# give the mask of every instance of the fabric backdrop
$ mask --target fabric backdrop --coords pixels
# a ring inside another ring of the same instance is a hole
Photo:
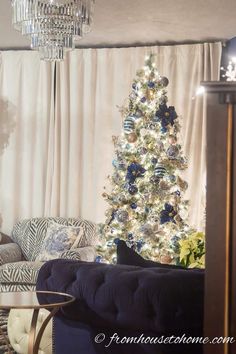
[[[118,106],[122,106],[129,94],[132,81],[137,70],[144,65],[145,54],[156,53],[156,61],[160,74],[168,77],[170,82],[168,89],[169,104],[175,106],[178,114],[182,117],[182,132],[181,141],[189,161],[189,167],[185,174],[189,187],[186,197],[190,199],[190,223],[200,229],[204,227],[206,165],[205,156],[206,139],[205,132],[206,109],[203,96],[194,97],[201,80],[218,80],[221,52],[221,43],[207,43],[207,44],[109,49],[79,49],[69,53],[65,61],[57,64],[54,72],[54,64],[39,62],[37,53],[28,51],[16,52],[1,52],[0,75],[0,118],[7,122],[8,141],[0,158],[0,214],[2,214],[2,230],[6,232],[10,231],[14,222],[22,217],[41,216],[80,216],[96,222],[103,222],[106,205],[101,195],[106,181],[106,176],[112,172],[112,160],[114,152],[111,135],[119,135],[122,127],[122,121]],[[4,133],[0,124],[0,138]]]

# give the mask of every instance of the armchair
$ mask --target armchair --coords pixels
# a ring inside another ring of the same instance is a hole
[[[91,222],[82,219],[55,217],[44,217],[40,218],[33,218],[20,221],[15,224],[11,236],[11,243],[2,244],[0,239],[0,291],[13,291],[34,290],[39,270],[44,262],[36,260],[41,251],[42,244],[46,236],[49,224],[51,221],[67,226],[77,226],[82,227],[83,233],[78,247],[61,252],[60,258],[89,261],[93,261],[95,256],[95,250],[94,245],[96,244],[95,225]]]

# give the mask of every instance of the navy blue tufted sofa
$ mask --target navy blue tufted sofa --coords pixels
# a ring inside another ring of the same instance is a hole
[[[155,268],[144,268],[132,266],[81,262],[59,259],[45,263],[38,274],[37,289],[64,292],[74,295],[77,300],[70,306],[63,308],[54,321],[54,345],[56,354],[184,354],[202,354],[202,346],[198,344],[165,344],[160,342],[155,344],[141,343],[141,338],[153,337],[162,340],[167,337],[174,336],[185,338],[191,336],[202,336],[203,320],[204,271],[198,270],[165,269]],[[126,340],[127,336],[136,338],[137,343],[119,343]],[[110,345],[112,336],[116,336]],[[95,337],[99,343],[96,344]]]

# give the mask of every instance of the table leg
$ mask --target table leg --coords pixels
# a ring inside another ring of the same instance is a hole
[[[41,325],[41,326],[38,332],[35,341],[34,339],[33,348],[31,352],[29,349],[29,354],[38,354],[39,348],[39,347],[41,340],[42,336],[47,325],[50,320],[56,313],[59,309],[61,307],[54,307],[47,317],[46,318]],[[30,343],[29,344],[30,346]]]
[[[28,354],[33,354],[34,352],[34,346],[35,340],[36,328],[37,322],[39,311],[39,309],[34,309],[33,312],[31,323],[29,335],[28,350]]]

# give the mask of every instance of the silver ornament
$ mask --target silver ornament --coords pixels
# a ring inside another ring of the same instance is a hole
[[[116,219],[117,217],[118,222],[125,223],[128,221],[129,215],[127,211],[123,210],[119,210],[116,214]]]
[[[152,235],[153,231],[153,229],[151,225],[149,224],[145,224],[140,227],[140,232],[145,235],[148,236]]]
[[[167,77],[162,76],[158,82],[158,83],[164,87],[167,87],[169,83],[169,81]]]
[[[174,159],[178,156],[179,152],[179,148],[175,145],[171,145],[171,147],[170,145],[167,151],[167,154],[169,159]]]

